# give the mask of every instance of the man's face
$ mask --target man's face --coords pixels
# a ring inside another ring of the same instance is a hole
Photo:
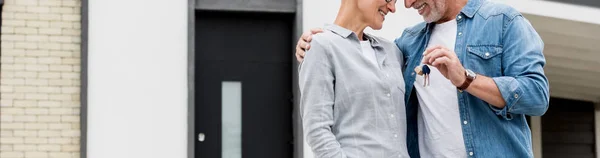
[[[416,9],[421,16],[423,16],[424,20],[428,23],[435,22],[439,20],[443,17],[447,10],[445,3],[446,3],[446,0],[405,0],[405,7],[408,8],[412,8]]]

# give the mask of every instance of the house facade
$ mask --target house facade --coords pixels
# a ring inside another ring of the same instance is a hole
[[[1,0],[0,71],[0,158],[49,157],[73,158],[136,157],[153,158],[176,157],[198,158],[203,157],[313,157],[311,150],[305,143],[298,113],[297,63],[293,54],[295,43],[302,32],[334,21],[340,0],[179,0],[175,1],[138,0]],[[550,83],[551,99],[549,111],[542,117],[528,117],[535,157],[598,157],[600,137],[600,53],[600,2],[589,0],[494,0],[494,2],[508,4],[523,13],[545,42],[544,54],[547,61],[545,71]],[[423,21],[414,9],[404,9],[401,1],[397,1],[397,13],[388,15],[382,30],[367,32],[392,40],[400,36],[403,29]]]

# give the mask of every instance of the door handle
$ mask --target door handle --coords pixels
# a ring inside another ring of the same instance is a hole
[[[205,139],[205,134],[204,133],[200,133],[199,132],[198,137],[199,142],[203,142]]]

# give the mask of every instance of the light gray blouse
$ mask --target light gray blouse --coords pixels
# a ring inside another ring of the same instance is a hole
[[[324,32],[313,36],[311,47],[307,52],[304,60],[299,69],[299,80],[301,95],[300,105],[305,139],[311,147],[316,157],[364,157],[368,158],[409,157],[406,145],[406,118],[404,98],[405,88],[401,68],[403,61],[401,52],[394,43],[384,39],[365,34],[364,38],[369,40],[374,50],[378,65],[374,65],[363,55],[360,42],[356,34],[349,30],[336,25],[327,25]]]

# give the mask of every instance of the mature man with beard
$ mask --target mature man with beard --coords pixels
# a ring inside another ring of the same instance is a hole
[[[547,111],[549,99],[549,86],[543,70],[545,63],[543,52],[543,42],[531,25],[518,11],[511,7],[484,0],[405,0],[405,8],[415,8],[426,21],[406,29],[401,36],[394,41],[404,55],[403,73],[406,84],[407,142],[410,157],[485,157],[533,157],[531,142],[531,134],[524,115],[541,116]],[[302,61],[306,49],[310,49],[311,34],[318,33],[321,29],[314,29],[302,36],[297,45],[296,54],[298,61]],[[428,75],[422,75],[421,69],[426,67],[430,71]],[[428,85],[424,85],[425,80],[425,76],[429,76]]]

